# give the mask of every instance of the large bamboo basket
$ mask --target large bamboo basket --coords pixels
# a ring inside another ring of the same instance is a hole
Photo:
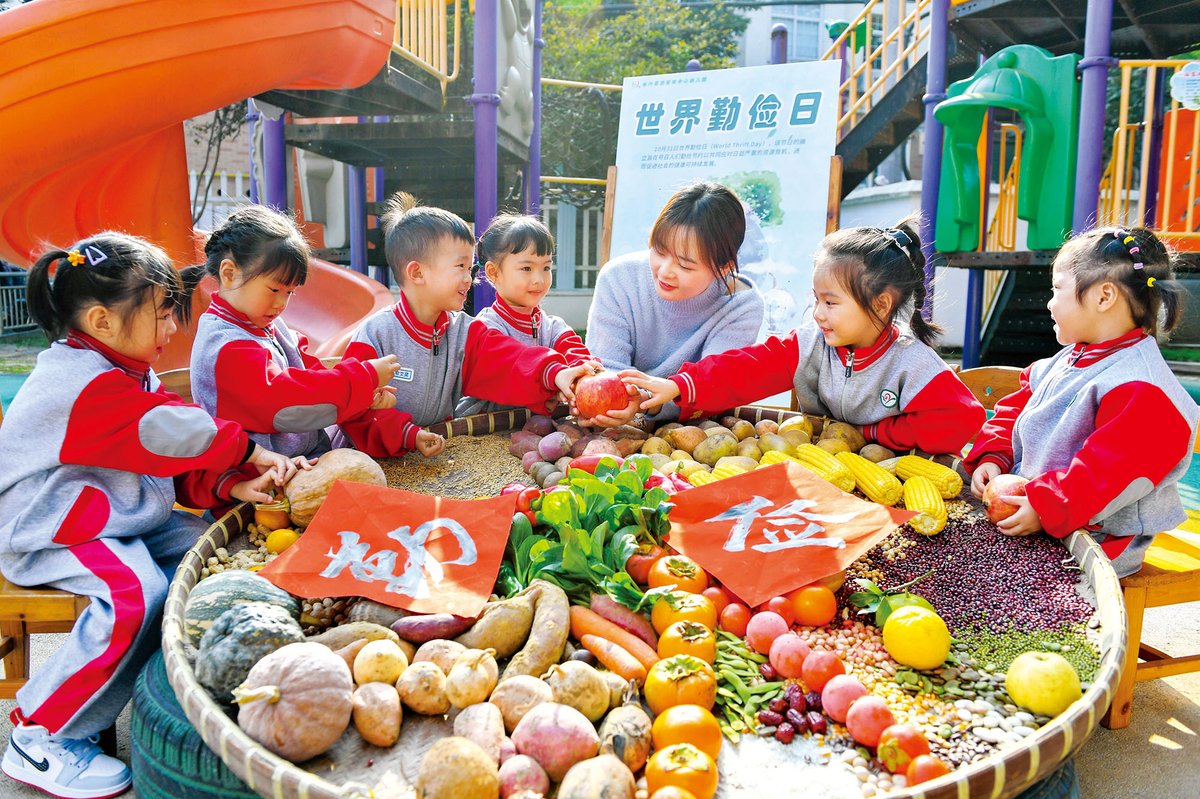
[[[1111,702],[1125,656],[1126,618],[1118,580],[1106,556],[1090,536],[1075,532],[1064,543],[1081,567],[1082,579],[1095,597],[1100,635],[1101,664],[1089,689],[1069,709],[1020,743],[900,795],[917,799],[961,799],[968,796],[1007,799],[1050,775],[1084,744]],[[183,612],[190,590],[196,585],[205,562],[220,548],[244,539],[246,525],[254,519],[252,506],[240,505],[212,525],[185,556],[171,584],[165,608],[163,646],[167,676],[186,715],[206,743],[239,778],[266,799],[369,799],[370,786],[357,779],[339,776],[336,765],[319,759],[316,774],[277,756],[248,737],[198,683],[184,650]],[[525,411],[510,411],[447,422],[442,434],[461,435],[501,433],[521,426],[528,417]],[[779,418],[790,413],[773,409],[739,408],[734,412],[743,419]]]

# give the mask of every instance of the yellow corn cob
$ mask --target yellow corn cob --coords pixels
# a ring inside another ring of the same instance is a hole
[[[687,480],[694,486],[700,486],[715,482],[718,478],[713,474],[709,472],[701,470],[697,470],[688,475]]]
[[[941,532],[946,523],[947,513],[942,495],[930,479],[920,474],[907,479],[903,486],[903,496],[906,509],[919,512],[919,515],[911,519],[908,523],[917,532],[931,536]]]
[[[847,493],[855,488],[855,480],[849,469],[829,452],[813,444],[803,444],[796,448],[795,459],[803,466]]]
[[[928,478],[938,490],[943,499],[951,499],[957,497],[962,490],[963,484],[962,478],[952,469],[919,456],[907,455],[899,458],[896,463],[896,475],[903,480],[907,481],[914,476],[923,476]]]
[[[848,468],[853,477],[858,490],[870,501],[889,506],[894,506],[899,502],[903,493],[903,488],[899,480],[892,474],[875,463],[855,453],[847,452],[835,453],[835,458]]]
[[[773,450],[762,455],[760,462],[760,466],[765,466],[796,459],[788,455],[781,451]]]
[[[715,467],[710,474],[716,479],[723,479],[744,473],[747,470],[738,466],[730,465],[724,465],[719,467]]]

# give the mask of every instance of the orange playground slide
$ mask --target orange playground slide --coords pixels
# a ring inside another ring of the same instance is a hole
[[[27,267],[47,244],[63,245],[105,228],[139,234],[162,245],[181,266],[195,261],[182,121],[274,88],[346,88],[365,84],[386,64],[394,30],[396,6],[394,0],[203,0],[38,0],[0,14],[0,192],[0,256]],[[320,356],[339,353],[357,320],[392,301],[383,286],[332,264],[314,262],[308,282],[288,309],[289,324],[309,336]],[[187,365],[190,337],[180,333],[156,368],[162,370]]]

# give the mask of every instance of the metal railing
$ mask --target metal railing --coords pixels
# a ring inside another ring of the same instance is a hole
[[[1111,156],[1101,180],[1098,213],[1099,224],[1153,226],[1176,246],[1188,250],[1200,250],[1200,213],[1197,209],[1197,197],[1200,190],[1200,113],[1186,109],[1174,98],[1158,109],[1155,102],[1163,81],[1168,81],[1189,62],[1180,60],[1121,60],[1120,65],[1120,100],[1117,126],[1113,138]],[[1131,106],[1138,101],[1142,109],[1140,120],[1131,120]],[[1135,71],[1145,75],[1140,87],[1134,88]]]
[[[555,235],[556,244],[554,290],[591,290],[594,286],[601,264],[601,248],[604,229],[604,207],[578,207],[560,198],[543,196],[540,211],[541,220]],[[602,191],[607,181],[600,179],[542,176],[543,183],[556,183],[574,186],[589,186]]]
[[[37,326],[29,314],[26,302],[26,287],[27,273],[23,270],[15,271],[0,271],[0,335],[36,330]]]
[[[444,96],[448,84],[458,78],[461,62],[462,0],[397,0],[397,18],[392,50],[438,80]]]
[[[189,189],[195,221],[194,225],[200,230],[213,231],[222,224],[234,210],[249,203],[249,173],[219,171],[213,176],[211,186],[209,182],[210,174],[190,170],[189,175]],[[207,190],[206,196],[201,195]],[[195,217],[197,210],[199,215]]]
[[[839,91],[840,111],[837,125],[838,139],[842,138],[875,106],[918,59],[927,41],[929,32],[928,13],[932,0],[872,0],[833,42],[820,60],[843,59],[843,80]],[[880,23],[878,35],[875,29],[876,23]],[[898,15],[893,8],[897,4],[899,8]]]
[[[1023,137],[1023,132],[1020,126],[1010,123],[1002,123],[999,127],[998,163],[1003,176],[1000,182],[996,207],[990,223],[986,226],[987,234],[979,250],[1012,252],[1016,249],[1017,207]],[[1011,273],[1006,270],[984,270],[981,330],[985,330],[996,308],[996,303]],[[983,187],[983,191],[990,191],[990,179]],[[986,221],[981,219],[981,229]]]

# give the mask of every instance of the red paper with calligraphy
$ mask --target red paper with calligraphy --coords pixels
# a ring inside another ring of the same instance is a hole
[[[299,540],[259,572],[274,584],[302,598],[361,596],[395,607],[422,613],[444,612],[462,616],[478,616],[493,589],[505,548],[515,505],[515,494],[480,500],[455,500],[362,483],[339,481],[334,484],[316,516]]]
[[[671,512],[670,545],[697,562],[751,607],[845,568],[916,513],[889,508],[848,495],[795,463],[781,463],[678,493],[672,498],[676,505]]]

